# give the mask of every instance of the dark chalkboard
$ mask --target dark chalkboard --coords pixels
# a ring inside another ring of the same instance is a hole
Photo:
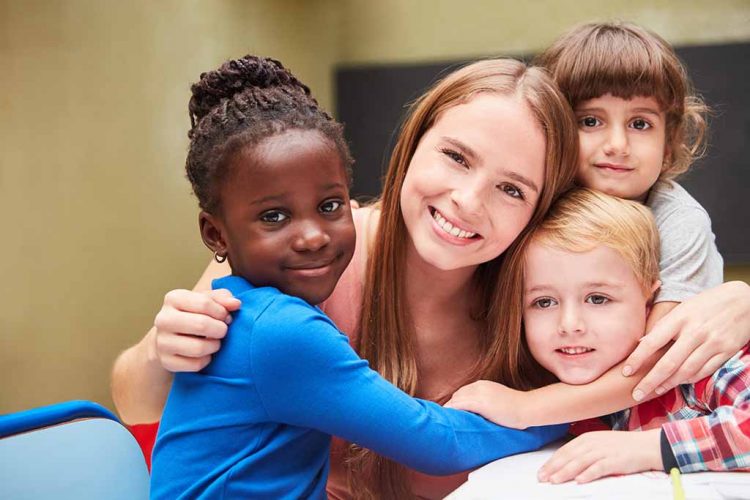
[[[697,89],[714,111],[710,124],[709,150],[705,158],[699,161],[679,181],[711,214],[719,248],[727,264],[750,264],[750,124],[750,43],[735,44],[676,48],[685,63]],[[376,196],[380,191],[380,180],[386,166],[398,127],[406,111],[406,106],[440,77],[469,61],[454,61],[441,64],[387,65],[338,68],[336,72],[336,97],[338,118],[346,125],[346,133],[356,160],[353,193],[357,196]]]

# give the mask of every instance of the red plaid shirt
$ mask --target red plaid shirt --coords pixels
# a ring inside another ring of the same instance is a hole
[[[750,345],[724,364],[715,374],[694,384],[684,384],[656,398],[629,409],[597,419],[591,419],[575,423],[571,427],[571,433],[576,435],[595,430],[624,430],[633,431],[663,428],[681,472],[750,470]]]

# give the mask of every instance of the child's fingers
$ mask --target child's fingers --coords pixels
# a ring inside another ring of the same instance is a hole
[[[613,465],[607,458],[602,458],[591,463],[588,467],[575,477],[575,481],[580,484],[587,483],[614,473],[612,469]]]
[[[695,337],[689,336],[681,336],[667,351],[661,358],[636,386],[633,392],[633,396],[636,401],[640,401],[647,395],[658,389],[657,394],[662,394],[665,390],[663,385],[672,375],[676,378],[684,376],[685,370],[690,370],[694,368],[692,364],[685,367],[686,361],[699,345]]]
[[[594,464],[599,460],[599,456],[597,452],[592,450],[574,457],[573,457],[556,472],[549,475],[549,482],[555,484],[571,481]]]
[[[560,447],[542,466],[538,472],[538,479],[541,481],[548,481],[551,476],[561,470],[565,465],[578,456],[582,456],[582,447],[579,442],[582,439],[579,437]]]
[[[160,358],[166,357],[174,355],[190,358],[200,358],[211,355],[219,350],[221,341],[207,338],[175,334],[158,336],[156,339],[157,348]]]
[[[185,357],[176,355],[166,357],[161,359],[162,366],[167,370],[173,372],[195,372],[199,371],[209,364],[212,359],[210,355],[205,356],[198,358]]]

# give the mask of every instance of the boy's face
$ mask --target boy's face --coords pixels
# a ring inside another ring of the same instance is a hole
[[[666,121],[665,114],[654,97],[635,97],[629,100],[606,94],[600,97],[581,102],[575,109],[578,125],[580,153],[577,181],[580,185],[630,200],[645,201],[649,190],[661,173],[666,151]]]
[[[347,177],[340,155],[331,142],[315,131],[291,130],[264,140],[258,146],[238,152],[230,162],[228,177],[220,184],[221,212],[219,216],[206,215],[201,217],[203,239],[211,249],[226,252],[234,274],[244,277],[256,286],[273,286],[287,294],[299,297],[312,304],[318,304],[329,296],[352,257],[355,244],[355,231],[350,210]]]
[[[617,251],[602,245],[590,251],[578,253],[559,250],[533,241],[525,255],[524,324],[527,343],[534,358],[561,381],[570,384],[585,384],[596,379],[631,353],[644,332],[649,306],[649,300],[634,273]]]

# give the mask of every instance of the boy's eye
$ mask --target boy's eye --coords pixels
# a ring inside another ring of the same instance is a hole
[[[538,308],[543,309],[549,308],[557,304],[557,303],[554,299],[547,297],[543,297],[538,299],[537,299],[531,304],[534,306]]]
[[[278,210],[270,210],[263,213],[260,217],[261,221],[268,223],[279,223],[285,221],[289,217],[282,212]]]
[[[339,200],[328,200],[323,202],[320,207],[320,211],[324,213],[330,213],[334,212],[338,210],[343,206],[343,202]]]
[[[579,119],[579,124],[584,127],[589,128],[595,127],[601,124],[601,123],[596,117],[592,116],[585,116]]]
[[[640,119],[636,119],[631,122],[632,129],[633,128],[639,130],[646,130],[652,127],[650,123],[649,124],[646,120]]]
[[[498,186],[501,191],[505,193],[514,198],[521,199],[525,198],[523,191],[519,188],[512,184],[504,183]]]
[[[440,150],[444,155],[448,157],[455,162],[463,166],[468,166],[467,162],[463,154],[447,148],[444,148]]]
[[[611,300],[603,295],[599,295],[595,294],[591,295],[586,298],[586,302],[591,304],[598,305],[602,305],[607,303]]]

